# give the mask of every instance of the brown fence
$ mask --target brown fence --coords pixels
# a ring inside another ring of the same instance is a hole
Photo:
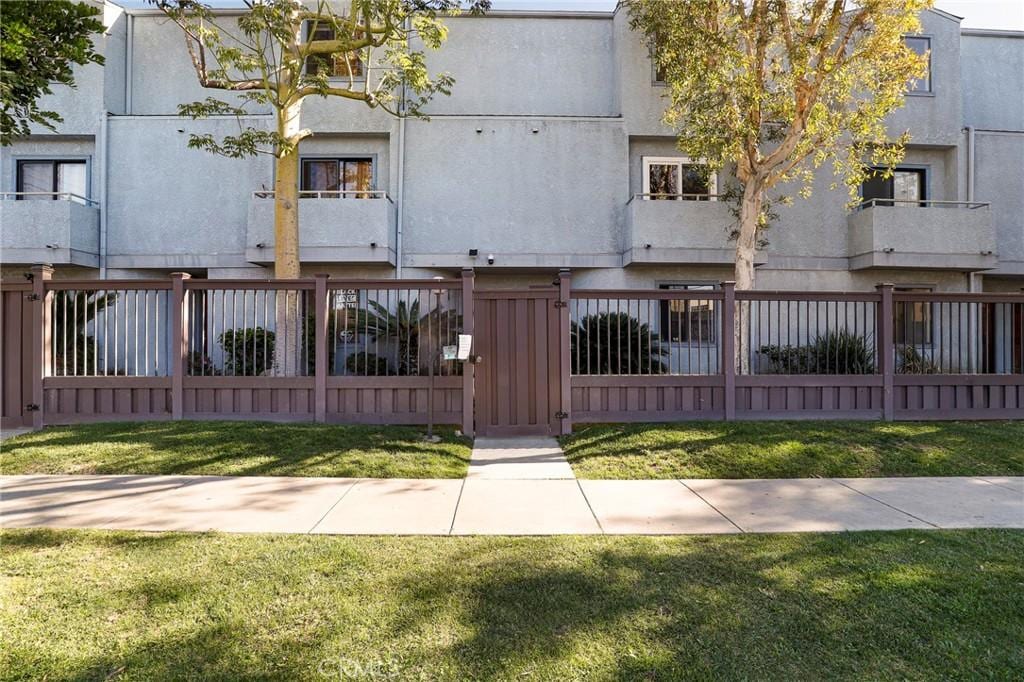
[[[4,282],[0,320],[3,326],[3,427],[102,420],[239,419],[385,424],[447,423],[497,433],[567,432],[573,423],[707,419],[983,419],[1024,417],[1024,295],[897,292],[889,284],[864,293],[735,291],[732,285],[664,290],[571,290],[568,271],[554,287],[508,291],[476,291],[470,269],[459,279],[413,280],[195,280],[177,273],[168,280],[51,280],[49,267],[35,267],[30,281]],[[459,333],[472,334],[476,323],[479,331],[473,353],[484,365],[442,359],[441,348],[456,345]],[[514,395],[515,411],[501,406]]]

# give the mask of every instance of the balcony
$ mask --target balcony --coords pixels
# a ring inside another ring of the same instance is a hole
[[[735,246],[729,236],[735,227],[736,219],[729,204],[719,200],[721,195],[655,195],[635,194],[627,204],[627,238],[622,265],[643,264],[733,265],[735,256]],[[766,260],[764,253],[758,253],[755,264],[763,264]],[[650,200],[652,196],[679,200]]]
[[[875,268],[938,269],[972,271],[991,269],[997,265],[996,238],[989,204],[977,202],[919,201],[872,199],[859,206],[848,218],[848,243],[851,271]]]
[[[4,264],[48,263],[58,265],[75,265],[87,267],[99,267],[99,210],[97,202],[75,194],[66,193],[9,192],[0,194],[0,250]]]
[[[307,263],[328,263],[395,264],[393,237],[395,229],[395,205],[384,191],[327,191],[321,192],[304,192],[299,201],[300,261]],[[270,191],[253,192],[249,207],[247,228],[246,259],[254,263],[271,263],[274,259],[274,193]]]

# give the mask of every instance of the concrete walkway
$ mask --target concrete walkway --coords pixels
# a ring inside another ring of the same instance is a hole
[[[1024,477],[864,479],[578,481],[570,478],[519,480],[476,476],[462,480],[401,480],[257,477],[137,476],[0,476],[0,523],[4,527],[106,528],[151,531],[197,531],[430,535],[669,534],[868,530],[877,529],[999,527],[1024,528]]]
[[[546,479],[575,479],[574,473],[557,441],[553,438],[542,437],[490,438],[475,438],[471,456],[468,478],[529,480]]]

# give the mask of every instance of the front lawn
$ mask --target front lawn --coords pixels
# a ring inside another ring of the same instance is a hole
[[[438,538],[260,536],[32,530],[3,532],[0,544],[4,589],[0,617],[4,638],[0,676],[10,679],[515,679],[1014,679],[1024,667],[1024,532],[983,530],[684,537]]]
[[[1010,422],[940,422],[916,423],[852,422],[709,422],[694,423],[581,426],[561,443],[578,477],[599,479],[744,478],[1024,475],[1024,421]]]
[[[458,478],[466,476],[471,449],[469,440],[455,435],[453,429],[439,429],[440,443],[425,443],[420,428],[258,423],[254,422],[179,421],[175,422],[109,423],[53,427],[4,441],[0,472],[6,474],[162,474],[403,478]]]

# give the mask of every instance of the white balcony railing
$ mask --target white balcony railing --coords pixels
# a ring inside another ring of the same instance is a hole
[[[99,206],[99,202],[75,193],[67,192],[0,192],[0,200],[40,200],[44,197],[54,200],[61,200],[70,201],[87,206]]]

